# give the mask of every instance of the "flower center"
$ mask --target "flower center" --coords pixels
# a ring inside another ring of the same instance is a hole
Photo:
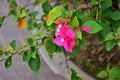
[[[61,28],[62,26],[63,25],[59,24],[58,27]]]
[[[58,27],[57,32],[60,32],[60,29]]]
[[[64,42],[64,39],[62,37],[61,42]]]

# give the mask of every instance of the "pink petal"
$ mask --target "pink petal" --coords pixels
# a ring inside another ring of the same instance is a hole
[[[65,50],[69,52],[72,52],[72,50],[75,44],[74,39],[68,38],[69,39],[65,39],[64,46]]]
[[[55,37],[54,43],[59,46],[63,46],[64,44],[64,38],[62,37],[57,37],[56,39]]]
[[[80,25],[79,27],[78,25],[77,30],[81,30]]]
[[[74,39],[75,35],[74,31],[70,29],[66,32],[66,36],[70,37],[70,38]]]
[[[87,26],[83,26],[83,28],[82,29],[87,32],[90,32],[91,29]]]

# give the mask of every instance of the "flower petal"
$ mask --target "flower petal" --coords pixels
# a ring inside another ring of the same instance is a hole
[[[54,43],[59,46],[63,46],[64,44],[64,38],[62,37],[57,37],[56,39],[55,37]]]

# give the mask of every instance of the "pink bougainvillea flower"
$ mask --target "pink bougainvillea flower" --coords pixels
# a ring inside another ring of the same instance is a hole
[[[87,26],[83,26],[82,30],[84,30],[86,32],[90,32],[91,29]]]
[[[75,34],[74,31],[68,28],[68,29],[66,29],[66,26],[63,26],[63,28],[61,29],[61,32],[60,35],[57,38],[55,38],[54,43],[59,46],[63,46],[67,52],[68,51],[68,52],[72,52],[72,48],[74,47],[75,44],[74,37],[75,37]],[[62,29],[64,29],[64,30],[62,30]],[[66,30],[64,31],[64,30]],[[62,32],[63,31],[63,32]]]
[[[57,37],[58,36],[63,36],[68,30],[69,29],[67,23],[62,23],[64,24],[60,24],[56,26],[55,36]]]

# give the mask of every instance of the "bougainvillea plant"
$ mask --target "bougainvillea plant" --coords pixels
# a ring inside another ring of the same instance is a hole
[[[31,1],[33,0],[26,0],[28,1],[26,5],[21,7],[16,1],[17,0],[7,0],[8,4],[9,11],[8,15],[4,16],[0,16],[0,27],[2,27],[5,18],[9,16],[12,16],[12,20],[13,22],[18,24],[18,28],[21,30],[27,28],[27,32],[32,33],[30,32],[34,31],[36,32],[28,37],[23,45],[22,44],[20,49],[16,49],[16,42],[14,39],[5,49],[1,48],[0,49],[0,61],[5,61],[5,66],[6,68],[10,68],[12,64],[12,57],[15,55],[21,55],[21,58],[22,56],[24,62],[26,62],[35,73],[38,73],[40,68],[40,59],[38,53],[38,48],[42,46],[43,45],[52,59],[54,52],[60,52],[66,54],[64,55],[70,57],[74,56],[80,52],[80,46],[82,46],[83,45],[81,43],[85,40],[84,33],[89,35],[96,34],[97,34],[99,39],[100,43],[105,44],[107,52],[108,51],[110,51],[115,45],[120,46],[120,0],[115,0],[116,4],[116,6],[112,5],[114,4],[114,0],[60,0],[56,0],[57,4],[58,5],[52,6],[51,7],[51,2],[54,2],[51,0],[37,0]],[[108,65],[106,70],[101,71],[96,77],[101,78],[107,80],[120,80],[120,67],[116,66],[110,69],[110,66]],[[39,11],[30,11],[29,6],[33,6],[33,7],[41,5],[44,13],[39,20],[35,17],[39,14]],[[72,69],[68,69],[71,70],[71,80],[82,80],[79,76],[78,78],[76,71]]]

